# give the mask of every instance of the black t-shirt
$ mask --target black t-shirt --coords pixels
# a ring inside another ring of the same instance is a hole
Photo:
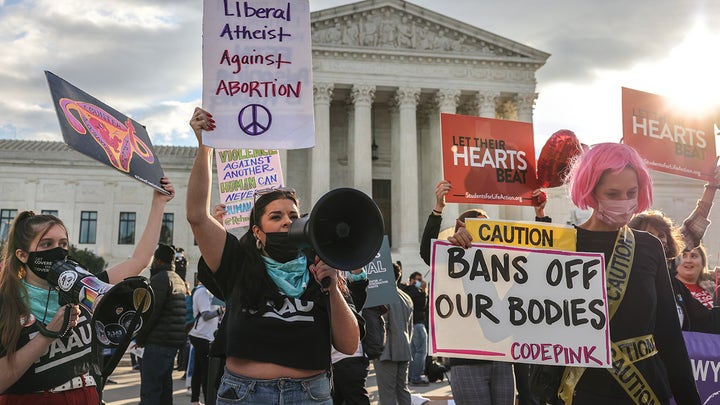
[[[92,349],[93,332],[91,325],[91,314],[80,305],[81,312],[77,326],[70,330],[65,337],[54,340],[38,360],[33,363],[30,367],[5,393],[10,394],[23,394],[46,390],[56,387],[79,375],[89,372],[97,364],[94,360],[96,356]],[[20,349],[39,333],[38,320],[34,319],[31,323],[22,329],[16,349]],[[108,283],[108,276],[105,271],[94,276],[104,282]],[[4,347],[0,346],[0,352],[4,356],[6,351]]]
[[[276,308],[270,303],[262,310],[256,313],[242,308],[237,294],[239,279],[238,274],[247,265],[245,254],[236,237],[227,232],[226,240],[220,266],[213,275],[202,258],[198,265],[199,277],[212,293],[212,288],[219,288],[227,309],[225,316],[227,343],[225,349],[226,356],[272,363],[300,369],[317,370],[327,369],[331,365],[330,354],[331,337],[327,297],[321,292],[319,284],[311,277],[306,291],[297,299],[284,296],[280,307]],[[215,281],[209,285],[203,280],[212,277]],[[360,315],[354,312],[358,322],[362,323]]]
[[[659,354],[634,363],[658,397],[662,401],[673,395],[678,404],[699,404],[700,399],[696,389],[693,374],[681,331],[662,246],[659,240],[646,232],[633,230],[635,237],[635,247],[633,265],[624,297],[609,326],[612,341],[617,342],[626,339],[653,334]],[[576,386],[576,391],[582,391],[602,396],[626,400],[628,395],[605,368],[587,368]],[[577,227],[577,252],[598,252],[603,253],[608,264],[617,235],[617,231],[607,232],[590,231]]]

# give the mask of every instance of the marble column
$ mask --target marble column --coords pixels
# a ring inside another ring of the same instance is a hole
[[[489,90],[482,90],[477,92],[478,104],[478,116],[486,118],[496,118],[497,101],[500,95],[499,91]]]
[[[493,90],[482,90],[477,92],[478,108],[478,116],[486,118],[496,118],[497,103],[500,96],[500,92]],[[490,218],[500,219],[503,215],[501,207],[497,205],[481,204],[479,207],[485,210]],[[461,207],[462,210],[466,209],[471,206],[466,207]],[[476,208],[478,206],[474,205],[470,207]]]
[[[436,173],[431,180],[433,192],[437,184],[442,178],[443,169],[442,165],[441,128],[440,114],[444,113],[451,114],[456,114],[461,91],[457,89],[440,89],[435,96],[435,100],[438,110],[438,114],[431,116],[430,123],[431,140],[429,144],[430,150],[435,152],[429,163],[432,167],[431,173]],[[455,220],[459,214],[459,207],[457,203],[447,203],[443,211],[443,220],[441,229],[454,225]],[[425,214],[429,215],[430,211]],[[434,207],[434,198],[433,205],[432,210]]]
[[[351,96],[354,111],[353,118],[353,126],[350,143],[352,147],[348,157],[351,177],[351,183],[353,187],[372,197],[372,164],[371,155],[372,133],[372,104],[374,99],[375,89],[375,85],[354,85],[352,89]]]
[[[315,131],[315,145],[310,151],[310,194],[312,206],[323,195],[330,190],[330,104],[334,85],[331,83],[314,83],[313,87],[314,97]]]
[[[398,206],[393,208],[394,216],[399,216],[399,232],[394,232],[395,247],[399,248],[401,253],[417,250],[419,241],[418,203],[419,205],[418,186],[417,124],[416,110],[420,94],[420,88],[402,87],[397,90],[395,97],[398,110],[398,130],[393,143],[392,184],[397,183],[398,195]]]
[[[535,101],[538,95],[537,93],[519,93],[516,97],[516,101],[518,116],[518,120],[523,122],[533,123],[533,112]]]

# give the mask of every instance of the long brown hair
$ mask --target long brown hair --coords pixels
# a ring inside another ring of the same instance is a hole
[[[13,361],[17,343],[24,325],[20,320],[28,321],[30,313],[30,307],[27,298],[28,294],[24,286],[20,281],[27,273],[26,265],[20,261],[16,254],[17,249],[27,252],[31,250],[31,243],[39,233],[47,233],[52,226],[59,225],[66,229],[62,221],[53,215],[37,215],[31,211],[23,211],[16,216],[9,230],[7,240],[2,254],[0,276],[0,295],[2,302],[0,306],[0,344],[5,348],[5,352],[0,354],[0,356],[7,356],[9,362]]]

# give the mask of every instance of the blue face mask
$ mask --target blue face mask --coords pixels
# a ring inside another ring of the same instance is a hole
[[[420,289],[422,284],[421,281],[417,280],[416,280],[414,285],[415,285],[416,288]]]
[[[307,287],[310,275],[310,273],[307,268],[307,260],[306,256],[302,254],[292,260],[282,263],[263,255],[262,258],[265,263],[268,274],[275,283],[285,295],[294,298],[298,298],[303,294]]]

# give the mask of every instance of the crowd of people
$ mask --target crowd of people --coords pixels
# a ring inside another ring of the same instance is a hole
[[[433,363],[428,350],[428,285],[422,271],[413,271],[403,284],[401,263],[393,263],[398,301],[373,308],[381,324],[384,344],[369,357],[370,341],[365,346],[367,275],[363,269],[334,269],[309,249],[300,249],[287,238],[291,223],[300,217],[299,198],[293,189],[285,187],[256,190],[247,231],[238,238],[222,226],[223,205],[211,209],[212,149],[203,143],[203,135],[216,127],[211,113],[197,107],[189,123],[199,143],[187,187],[186,215],[201,254],[192,292],[186,280],[188,265],[183,249],[158,243],[164,207],[174,196],[174,187],[166,177],[160,182],[169,195],[155,191],[147,224],[131,258],[94,276],[113,285],[148,268],[155,305],[149,319],[136,335],[133,347],[141,377],[140,404],[172,404],[174,368],[188,371],[192,404],[370,404],[366,383],[370,363],[375,371],[380,404],[411,404],[410,387],[430,384],[428,365]],[[529,382],[530,370],[527,364],[457,358],[441,359],[449,371],[454,403],[499,405],[645,403],[668,404],[672,397],[678,404],[700,404],[682,331],[720,333],[717,287],[709,275],[707,254],[702,244],[715,191],[720,187],[720,172],[708,182],[695,210],[678,227],[661,211],[652,209],[652,184],[648,170],[636,151],[623,144],[606,143],[593,146],[574,158],[567,179],[569,197],[578,208],[593,210],[587,221],[577,225],[576,251],[604,254],[609,284],[617,294],[609,294],[608,309],[614,363],[620,362],[643,381],[642,399],[621,373],[606,368],[556,367],[557,387],[540,391]],[[14,219],[3,251],[0,275],[0,404],[46,404],[101,403],[102,385],[92,344],[91,312],[73,302],[61,306],[57,291],[46,277],[55,263],[68,258],[69,235],[62,221],[55,216],[23,211]],[[419,256],[429,265],[431,239],[438,237],[450,183],[442,180],[435,189],[435,205],[428,217],[421,240]],[[464,223],[469,218],[488,218],[485,210],[470,209],[457,216],[450,242],[467,249],[474,242]],[[615,344],[642,341],[652,350],[629,361]],[[545,214],[546,197],[542,190],[534,191],[536,221],[552,222]],[[629,259],[627,268],[616,268],[620,252]]]

